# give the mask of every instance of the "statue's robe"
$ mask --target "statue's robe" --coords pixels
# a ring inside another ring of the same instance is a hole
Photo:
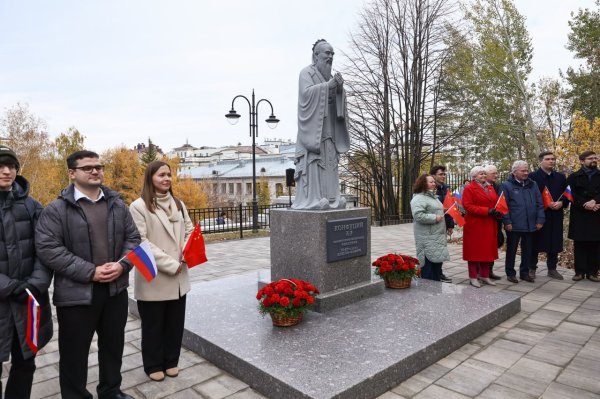
[[[313,64],[302,70],[299,77],[298,121],[298,132],[296,146],[295,162],[296,168],[295,172],[296,190],[295,200],[292,209],[329,209],[344,208],[345,202],[340,198],[339,175],[338,170],[339,154],[348,152],[350,144],[346,114],[346,96],[343,88],[329,89],[327,81]]]

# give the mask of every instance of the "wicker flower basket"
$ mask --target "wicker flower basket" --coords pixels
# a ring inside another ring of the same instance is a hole
[[[398,280],[386,278],[384,280],[387,288],[398,289],[410,288],[412,279],[410,278],[405,278]]]
[[[300,313],[299,316],[294,317],[280,314],[278,313],[269,313],[272,319],[272,322],[274,326],[282,327],[286,327],[293,326],[299,323],[303,318],[303,313]]]

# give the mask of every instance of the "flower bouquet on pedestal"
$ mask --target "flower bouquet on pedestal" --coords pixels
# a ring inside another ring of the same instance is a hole
[[[378,258],[373,264],[376,268],[374,273],[384,279],[386,287],[391,288],[409,288],[411,284],[412,278],[420,276],[419,261],[415,258],[407,255],[395,254],[388,254]]]
[[[273,325],[285,327],[298,324],[302,319],[304,314],[314,303],[316,295],[319,294],[319,290],[311,284],[305,281],[297,279],[283,279],[269,284],[259,290],[256,297],[259,302],[259,311],[263,316],[268,313],[272,319]]]

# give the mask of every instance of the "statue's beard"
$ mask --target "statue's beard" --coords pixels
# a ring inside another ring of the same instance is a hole
[[[322,75],[326,80],[330,80],[332,76],[331,72],[332,68],[332,64],[325,62],[317,62],[316,67],[317,69]]]

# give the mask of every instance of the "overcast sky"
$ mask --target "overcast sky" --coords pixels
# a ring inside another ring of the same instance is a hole
[[[183,144],[218,146],[251,143],[248,126],[248,106],[243,99],[236,101],[236,110],[243,116],[236,126],[229,125],[224,116],[230,108],[232,98],[239,93],[250,97],[254,87],[258,99],[266,98],[272,102],[275,114],[281,121],[275,130],[270,130],[263,121],[259,126],[258,144],[266,137],[296,140],[297,73],[310,62],[312,43],[318,38],[326,38],[334,47],[337,53],[334,66],[341,61],[339,54],[346,50],[349,34],[357,22],[357,15],[367,0],[313,0],[293,1],[271,0],[229,0],[225,1],[191,0],[116,0],[89,1],[70,0],[0,0],[0,112],[18,103],[28,103],[32,112],[47,121],[49,133],[54,136],[74,125],[86,136],[86,147],[99,151],[121,144],[131,147],[150,138],[165,151]],[[518,10],[527,17],[527,24],[534,45],[533,82],[542,76],[557,77],[559,70],[578,63],[565,48],[571,11],[581,8],[595,8],[594,0],[515,0]],[[264,121],[271,110],[264,102],[259,108],[259,119]]]

